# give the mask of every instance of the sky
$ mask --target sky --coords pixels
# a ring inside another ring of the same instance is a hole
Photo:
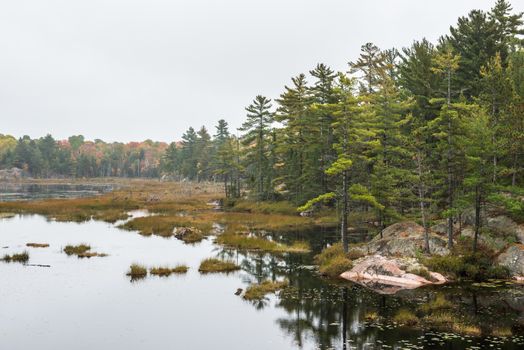
[[[308,72],[320,61],[339,71],[347,71],[347,62],[356,59],[363,43],[372,42],[383,49],[409,46],[413,41],[425,37],[434,42],[471,9],[490,9],[496,0],[365,0],[83,0],[0,0],[0,133],[22,136],[40,137],[50,133],[59,140],[74,134],[82,134],[88,139],[98,138],[107,141],[141,141],[147,139],[170,142],[178,139],[189,126],[197,128],[204,125],[213,133],[217,121],[222,118],[228,121],[233,132],[240,126],[245,116],[244,108],[259,94],[272,98],[278,97],[292,76]],[[515,11],[524,11],[524,0],[511,0]]]

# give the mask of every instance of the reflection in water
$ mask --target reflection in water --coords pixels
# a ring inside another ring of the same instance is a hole
[[[0,220],[0,246],[9,246],[2,253],[12,253],[25,248],[25,242],[36,241],[51,243],[50,249],[30,250],[31,262],[52,264],[52,268],[36,270],[20,265],[0,264],[0,308],[8,317],[0,317],[0,340],[10,349],[38,348],[43,349],[66,348],[88,349],[95,347],[102,349],[116,348],[137,349],[166,347],[196,349],[214,348],[223,349],[372,349],[401,348],[466,349],[472,346],[516,349],[524,347],[524,339],[519,325],[524,309],[524,294],[521,286],[503,285],[493,288],[460,285],[438,286],[402,292],[392,296],[379,295],[354,284],[321,279],[311,267],[313,255],[326,245],[338,239],[335,230],[297,232],[287,235],[273,234],[271,238],[282,241],[307,239],[315,251],[310,255],[293,254],[273,255],[260,252],[242,252],[217,246],[209,239],[194,245],[186,245],[175,239],[148,237],[117,229],[114,225],[91,221],[82,224],[52,222],[38,216],[18,216],[14,219]],[[396,325],[390,321],[401,307],[417,313],[421,305],[433,299],[440,293],[454,305],[456,314],[473,320],[487,331],[494,325],[510,328],[517,336],[500,343],[493,343],[493,338],[458,337],[429,330],[413,329]],[[186,263],[190,268],[188,275],[163,278],[153,276],[131,283],[125,274],[130,264],[136,262],[151,265]],[[249,302],[233,294],[238,288],[267,280],[278,281],[289,280],[289,286],[276,296],[271,295],[260,301]],[[243,270],[227,275],[200,275],[197,270],[200,261],[208,256],[234,260]],[[102,259],[85,260],[67,257],[61,251],[62,245],[85,242],[111,255]],[[77,338],[89,330],[89,341],[78,345]],[[144,215],[148,213],[137,212],[133,215]],[[365,317],[372,313],[378,318]]]

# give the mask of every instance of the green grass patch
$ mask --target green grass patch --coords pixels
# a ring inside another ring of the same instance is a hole
[[[236,271],[241,268],[232,261],[226,261],[214,258],[209,258],[202,261],[199,268],[199,272],[204,273],[227,272],[231,272]]]
[[[247,300],[260,300],[264,298],[268,294],[273,293],[284,288],[288,286],[289,283],[287,281],[275,282],[267,280],[260,283],[251,285],[247,288],[243,298]]]

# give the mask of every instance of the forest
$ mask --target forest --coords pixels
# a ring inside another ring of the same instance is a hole
[[[85,142],[82,136],[74,136],[65,141],[56,141],[50,135],[37,140],[0,136],[0,164],[1,168],[20,167],[36,177],[63,176],[89,177],[95,176],[156,177],[164,175],[194,181],[221,181],[228,199],[246,195],[257,201],[287,200],[306,212],[324,205],[339,209],[343,233],[347,227],[347,218],[351,208],[374,211],[382,228],[408,212],[418,211],[424,228],[434,214],[448,218],[450,246],[453,220],[467,208],[473,207],[479,220],[482,206],[489,202],[501,204],[513,215],[522,219],[523,205],[519,198],[523,195],[524,115],[524,40],[523,13],[514,13],[509,2],[498,0],[489,11],[474,10],[462,17],[435,44],[425,39],[415,40],[409,47],[382,49],[371,43],[362,44],[360,56],[349,62],[345,72],[337,72],[321,62],[307,73],[294,76],[279,97],[272,99],[258,94],[246,108],[246,118],[236,137],[225,119],[220,120],[211,134],[206,127],[187,129],[180,142],[168,144],[149,142],[131,144]]]

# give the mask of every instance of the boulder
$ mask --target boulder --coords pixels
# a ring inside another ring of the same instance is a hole
[[[411,289],[426,285],[446,283],[446,279],[441,275],[435,272],[431,272],[412,258],[405,258],[401,259],[389,258],[379,255],[370,255],[355,261],[352,269],[341,274],[341,277],[369,288],[382,294],[393,294],[401,290],[407,289]],[[426,271],[430,280],[409,271],[415,272],[418,271]]]
[[[478,242],[496,251],[499,251],[505,248],[508,244],[504,237],[497,236],[485,232],[481,232],[478,237]],[[468,237],[474,240],[474,228],[470,227],[462,229],[461,236]]]
[[[173,231],[173,234],[176,238],[181,240],[187,243],[194,243],[200,241],[204,238],[202,231],[194,227],[175,227]]]
[[[498,264],[507,268],[508,268],[511,274],[516,277],[524,277],[524,245],[520,244],[513,244],[506,249],[503,253],[498,256],[497,260]]]

